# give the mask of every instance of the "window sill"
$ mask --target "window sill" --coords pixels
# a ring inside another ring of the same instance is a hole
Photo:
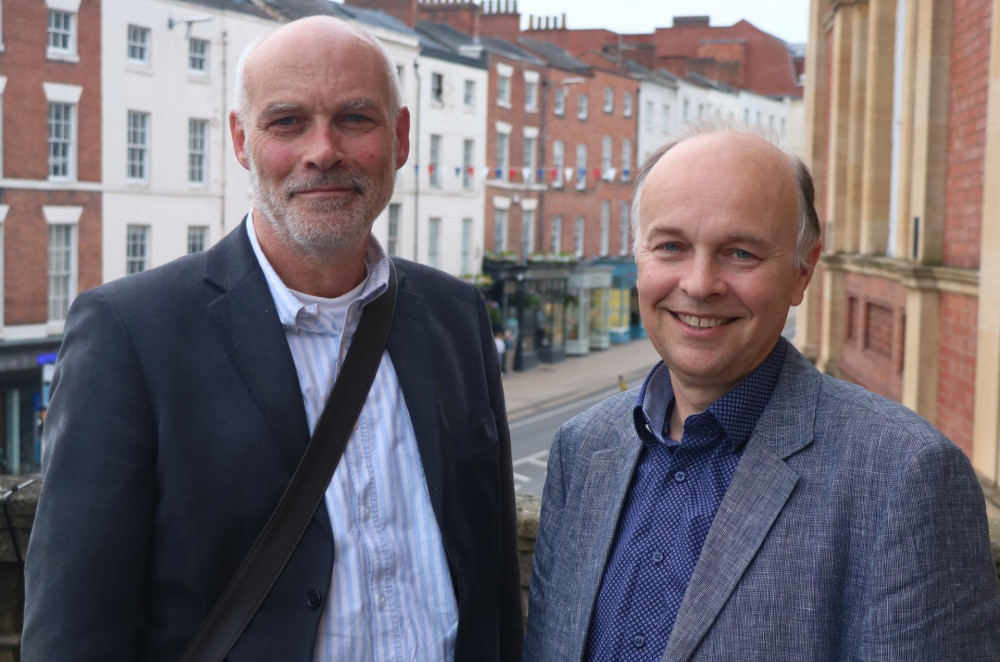
[[[78,54],[73,54],[60,52],[46,51],[46,58],[51,61],[56,61],[77,64],[80,62]]]

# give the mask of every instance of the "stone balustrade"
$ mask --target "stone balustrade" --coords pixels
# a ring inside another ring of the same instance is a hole
[[[0,662],[17,662],[22,621],[24,590],[22,567],[18,560],[18,555],[23,555],[27,547],[41,485],[38,479],[26,487],[10,494],[6,500],[6,510],[0,522]],[[522,599],[525,613],[527,612],[527,593],[531,570],[531,562],[537,530],[541,501],[540,497],[529,495],[517,496],[518,542],[521,570]],[[1000,576],[1000,520],[990,520],[990,534],[994,557]],[[25,483],[34,477],[14,476],[0,476],[0,494],[7,494],[12,486]],[[7,516],[16,534],[16,549],[8,532]]]

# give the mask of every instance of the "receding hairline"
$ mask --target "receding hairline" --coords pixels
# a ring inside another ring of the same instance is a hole
[[[275,41],[280,40],[287,41],[291,36],[301,32],[306,29],[316,30],[322,28],[331,35],[336,32],[341,38],[349,36],[368,46],[377,52],[381,53],[377,39],[365,31],[350,23],[336,17],[320,15],[301,18],[283,25],[260,38],[256,43],[252,44],[246,55],[247,64],[251,62],[261,53],[267,54],[267,48],[277,48]]]
[[[392,55],[382,42],[373,35],[361,28],[340,18],[324,15],[315,15],[298,19],[283,25],[251,42],[244,50],[238,61],[236,71],[234,102],[233,110],[241,122],[245,122],[248,109],[249,81],[248,72],[252,72],[256,66],[255,60],[260,56],[268,54],[269,49],[279,48],[274,43],[276,39],[289,40],[289,33],[294,34],[308,28],[313,29],[309,34],[315,36],[318,30],[325,30],[327,37],[346,38],[353,37],[358,44],[366,45],[373,51],[373,55],[382,61],[393,119],[395,121],[402,107],[402,95]]]
[[[796,245],[794,261],[797,267],[804,264],[811,268],[815,266],[808,263],[808,255],[817,242],[821,241],[821,230],[815,206],[815,191],[811,173],[802,159],[785,149],[774,131],[756,125],[727,118],[711,118],[686,123],[681,130],[652,152],[644,161],[637,174],[630,205],[632,251],[634,256],[638,241],[640,221],[640,205],[646,182],[652,172],[660,166],[664,156],[682,144],[704,139],[734,136],[753,140],[784,161],[788,170],[798,202],[797,218]]]

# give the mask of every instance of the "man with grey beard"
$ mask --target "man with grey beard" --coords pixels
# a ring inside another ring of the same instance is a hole
[[[498,361],[485,305],[475,288],[434,270],[387,256],[370,230],[391,197],[395,170],[407,162],[410,115],[402,105],[392,59],[374,38],[331,17],[312,17],[285,25],[251,46],[239,61],[236,108],[229,117],[236,158],[249,170],[254,205],[242,224],[211,249],[81,294],[72,306],[57,364],[43,444],[44,485],[27,559],[23,660],[177,660],[232,577],[283,493],[320,416],[366,307],[396,286],[395,312],[373,384],[320,506],[264,602],[228,654],[231,661],[517,660],[521,651],[521,615],[510,446]]]

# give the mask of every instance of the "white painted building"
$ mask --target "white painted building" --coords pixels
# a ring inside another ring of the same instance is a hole
[[[790,151],[801,155],[804,144],[804,116],[801,99],[767,97],[744,90],[737,90],[705,80],[684,79],[664,71],[654,72],[632,65],[629,70],[640,82],[638,129],[637,167],[641,165],[649,155],[685,123],[704,118],[718,117],[739,120],[772,130]]]
[[[228,120],[238,55],[252,40],[276,27],[276,22],[258,14],[221,10],[208,5],[166,0],[104,0],[102,4],[103,226],[103,277],[105,281],[163,264],[183,254],[207,248],[238,224],[251,205],[246,173],[233,156]]]
[[[488,72],[479,60],[447,54],[425,47],[417,60],[404,70],[407,103],[411,110],[411,148],[408,162],[398,174],[396,191],[389,208],[375,224],[375,235],[396,255],[436,267],[457,276],[475,274],[481,271],[484,238],[483,216],[485,187],[486,115]]]

